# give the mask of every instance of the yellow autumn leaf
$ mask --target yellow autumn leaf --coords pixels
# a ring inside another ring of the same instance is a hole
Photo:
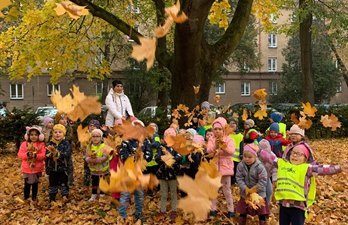
[[[220,95],[215,95],[214,100],[216,103],[219,103],[220,99]]]
[[[265,100],[267,95],[266,89],[264,88],[260,89],[258,89],[254,91],[253,95],[256,99],[261,100]]]
[[[69,16],[70,17],[75,20],[80,18],[80,16],[87,15],[89,14],[89,10],[85,8],[87,7],[85,6],[80,6],[70,1],[64,1],[60,3],[56,3],[56,8],[54,9],[57,15],[60,16],[64,14],[66,12]]]
[[[259,118],[259,120],[263,120],[264,117],[267,117],[267,111],[265,110],[258,110],[258,111],[254,113],[254,116],[255,118]]]
[[[88,126],[87,125],[84,129],[81,124],[77,127],[77,133],[79,142],[82,143],[86,143],[90,140],[91,136],[91,135],[88,130]]]
[[[111,192],[110,191],[110,184],[106,181],[104,177],[101,177],[99,182],[99,186],[100,190],[104,192],[105,193]]]
[[[144,60],[145,58],[147,61],[147,70],[148,70],[153,66],[155,58],[156,46],[156,38],[152,38],[152,39],[149,38],[139,37],[140,45],[135,45],[133,46],[133,50],[131,54],[131,57],[135,59],[139,62]]]
[[[200,89],[200,85],[196,86],[193,86],[194,92],[196,95],[198,94]]]
[[[309,129],[311,127],[312,123],[313,122],[305,117],[300,117],[299,120],[298,126],[302,129]]]
[[[165,21],[165,23],[161,26],[156,27],[155,31],[154,34],[155,32],[155,37],[159,38],[163,37],[168,33],[171,28],[172,24],[173,26],[174,20],[173,21],[172,17],[168,17]]]
[[[170,7],[165,8],[165,11],[167,15],[172,18],[173,21],[177,23],[181,23],[185,22],[188,18],[184,12],[181,12],[179,15],[180,9],[180,0],[178,0],[175,5],[174,5]]]
[[[329,115],[331,116],[325,115],[326,116],[321,116],[321,120],[320,121],[323,125],[325,127],[331,127],[332,132],[333,131],[336,131],[336,129],[341,127],[341,122],[337,120],[339,119],[333,114]]]
[[[312,104],[308,102],[307,103],[303,104],[305,103],[302,103],[303,108],[303,112],[308,116],[310,117],[314,117],[315,116],[315,112],[317,112],[317,110],[314,106],[310,105]]]

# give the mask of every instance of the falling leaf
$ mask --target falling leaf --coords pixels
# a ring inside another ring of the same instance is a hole
[[[109,135],[105,138],[104,139],[104,143],[109,146],[113,149],[117,149],[118,148],[121,146],[123,139],[119,136],[117,135],[113,136]]]
[[[321,120],[320,121],[323,125],[325,127],[331,127],[332,129],[330,130],[335,131],[336,131],[337,127],[340,128],[341,126],[341,122],[337,120],[339,119],[333,114],[329,115],[331,116],[325,115],[326,116],[321,116]]]
[[[212,178],[216,178],[216,177],[220,176],[220,174],[218,170],[216,160],[219,160],[216,158],[209,161],[210,162],[204,161],[202,161],[200,165],[200,169],[205,170],[207,172],[208,176]]]
[[[243,110],[242,119],[244,121],[246,121],[248,117],[248,110],[244,108]]]
[[[156,38],[152,38],[152,39],[149,38],[139,37],[140,45],[133,45],[133,50],[131,54],[131,57],[135,59],[139,62],[144,60],[145,58],[147,61],[147,70],[148,70],[153,66],[155,58],[156,46]]]
[[[1,11],[3,11],[1,10],[7,7],[12,4],[11,1],[12,0],[1,0],[0,2],[0,17],[4,17],[4,15]]]
[[[254,116],[255,118],[259,118],[259,120],[263,120],[264,117],[267,117],[267,111],[265,110],[258,110],[258,111],[254,113]]]
[[[180,0],[178,0],[175,5],[174,5],[170,7],[165,8],[165,10],[166,14],[170,16],[176,23],[182,23],[189,19],[188,18],[184,12],[181,12],[179,15],[180,9]]]
[[[261,100],[258,102],[258,106],[259,105],[261,110],[265,110],[266,112],[267,108],[267,102],[265,100]]]
[[[75,20],[80,18],[80,16],[86,15],[90,14],[89,13],[88,9],[86,9],[86,6],[81,6],[77,5],[70,1],[64,1],[60,3],[56,3],[56,8],[53,10],[55,10],[57,15],[60,16],[64,14],[66,12],[72,19],[76,19]]]
[[[151,126],[143,127],[139,125],[135,126],[132,125],[131,121],[127,120],[122,123],[122,125],[113,127],[113,130],[122,136],[122,139],[127,140],[131,139],[135,139],[142,143],[146,137],[152,137],[155,131],[155,129]]]
[[[254,186],[254,187],[250,189],[248,187],[246,190],[247,195],[246,196],[245,202],[251,207],[256,210],[263,206],[265,206],[265,202],[263,198],[259,195],[258,195],[256,190],[256,186]]]
[[[235,112],[232,114],[233,119],[234,118],[239,118],[239,114]]]
[[[186,155],[190,154],[193,149],[192,145],[192,141],[187,140],[183,134],[180,134],[176,136],[167,135],[169,136],[164,137],[164,139],[168,147],[172,147],[175,151],[182,155]]]
[[[161,156],[161,160],[165,163],[167,167],[172,167],[172,166],[175,162],[175,160],[171,154],[172,153],[168,152],[163,146],[163,150],[162,150],[164,153],[165,154]]]
[[[299,122],[298,118],[295,113],[291,113],[291,120],[294,124],[298,124],[300,121]]]
[[[81,124],[77,127],[77,133],[79,142],[81,143],[85,143],[89,142],[89,141],[91,137],[91,135],[88,130],[88,126],[87,125],[84,129]]]
[[[172,17],[168,17],[165,21],[165,22],[162,26],[158,26],[155,30],[155,37],[159,38],[163,37],[168,33],[171,28],[171,25],[172,27],[174,21],[173,21]]]
[[[198,94],[200,89],[200,85],[196,86],[193,86],[194,92],[196,95]]]
[[[315,116],[315,112],[317,112],[317,110],[313,105],[313,108],[309,102],[305,103],[307,104],[302,103],[303,107],[303,111],[306,115],[310,117],[314,117]]]
[[[111,192],[110,191],[110,186],[108,182],[106,181],[104,177],[101,177],[99,182],[99,186],[100,190],[104,192],[105,193]]]
[[[17,196],[15,199],[15,201],[16,201],[21,204],[24,204],[25,203],[21,198]]]
[[[264,88],[260,89],[258,89],[254,91],[253,95],[256,99],[261,100],[265,100],[267,95],[266,89]]]
[[[220,95],[215,95],[214,100],[216,103],[219,103],[220,99]]]
[[[305,117],[300,117],[298,125],[301,129],[309,129],[311,127],[312,123],[313,122]]]

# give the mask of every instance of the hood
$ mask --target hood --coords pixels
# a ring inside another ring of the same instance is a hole
[[[294,145],[294,144],[289,145],[289,148],[286,149],[283,155],[283,159],[285,159],[289,161],[290,160],[290,156],[291,152],[295,146],[300,145],[304,145],[307,149],[309,152],[309,156],[307,162],[308,163],[312,164],[316,164],[317,163],[315,159],[314,160],[313,151],[309,145],[305,142],[302,141],[298,143]]]

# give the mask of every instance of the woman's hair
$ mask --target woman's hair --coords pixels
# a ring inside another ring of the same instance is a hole
[[[115,86],[119,84],[123,85],[122,81],[118,80],[114,80],[112,83],[114,89],[115,87]]]

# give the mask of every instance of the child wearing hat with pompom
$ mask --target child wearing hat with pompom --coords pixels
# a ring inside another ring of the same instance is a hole
[[[69,166],[68,164],[71,159],[71,146],[69,141],[65,140],[66,129],[64,125],[60,124],[56,124],[53,128],[53,132],[52,137],[46,148],[46,158],[45,162],[46,166],[46,172],[49,176],[49,197],[50,201],[56,201],[56,196],[60,185],[61,194],[66,200],[69,194],[68,179],[68,174]]]
[[[226,119],[222,117],[218,117],[218,118],[214,120],[212,124],[213,128],[214,136],[208,140],[207,151],[210,156],[218,158],[217,162],[218,170],[222,176],[221,180],[223,193],[225,197],[227,202],[227,206],[228,210],[227,217],[230,218],[235,216],[232,195],[230,187],[231,187],[231,177],[234,173],[233,169],[234,165],[232,160],[232,156],[235,150],[235,145],[232,139],[228,137],[225,130],[227,125]],[[212,216],[217,216],[217,200],[212,200],[212,208],[210,214]]]
[[[23,174],[24,180],[24,199],[27,200],[30,195],[30,191],[32,188],[32,199],[34,202],[37,198],[39,178],[42,173],[44,168],[45,150],[44,137],[41,127],[35,126],[30,127],[26,127],[26,133],[24,137],[25,141],[21,144],[19,149],[18,156],[22,161],[21,166],[21,170]]]
[[[240,215],[239,218],[239,225],[246,225],[247,219],[247,215],[255,216],[256,214],[259,218],[259,224],[263,225],[267,224],[266,220],[269,213],[269,209],[268,204],[263,205],[257,209],[254,209],[246,203],[247,190],[255,187],[258,195],[265,199],[266,197],[267,173],[266,169],[261,161],[257,158],[257,154],[259,150],[258,146],[254,144],[245,144],[243,154],[243,159],[238,165],[237,169],[236,180],[240,188],[240,195],[241,197],[237,205],[236,210]]]
[[[280,132],[279,125],[280,124],[273,122],[275,123],[272,123],[269,129],[269,131],[267,131],[267,136],[264,138],[269,141],[271,148],[271,149],[275,155],[279,158],[281,158],[283,153],[283,151],[282,147],[285,146],[286,146],[291,143],[291,141],[287,139],[286,140]]]
[[[283,155],[283,159],[275,159],[274,164],[278,169],[277,180],[276,184],[275,197],[280,208],[279,215],[279,224],[282,225],[303,225],[306,217],[308,208],[314,203],[316,190],[314,179],[314,175],[329,175],[336,174],[343,171],[347,173],[348,169],[346,166],[342,168],[338,165],[320,165],[310,164],[313,159],[312,152],[305,143],[298,143],[290,149],[289,149],[287,153]],[[304,135],[303,131],[294,126],[291,132],[293,135],[295,132],[299,135]]]

